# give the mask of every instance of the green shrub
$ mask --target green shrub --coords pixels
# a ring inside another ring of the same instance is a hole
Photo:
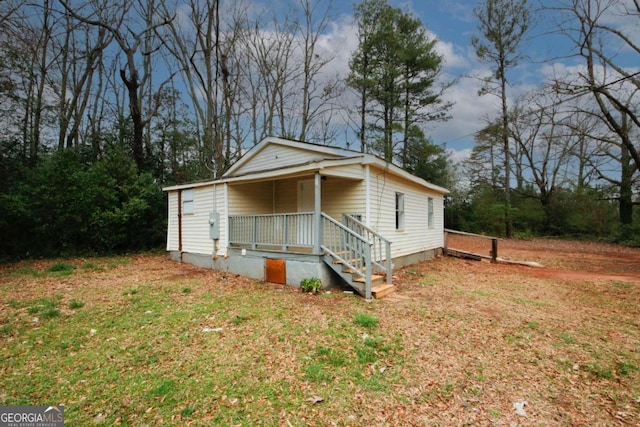
[[[87,262],[83,264],[81,268],[86,271],[88,270],[97,271],[104,271],[104,268],[100,266],[93,262]]]
[[[300,284],[301,289],[303,292],[316,293],[321,289],[322,284],[320,279],[315,277],[311,277],[313,278],[306,278],[301,281]]]

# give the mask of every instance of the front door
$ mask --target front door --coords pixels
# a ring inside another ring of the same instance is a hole
[[[314,212],[315,208],[315,183],[314,179],[304,180],[298,181],[297,192],[297,201],[298,213],[307,213]],[[306,216],[298,217],[297,229],[297,243],[300,245],[313,245],[313,216],[305,215]]]

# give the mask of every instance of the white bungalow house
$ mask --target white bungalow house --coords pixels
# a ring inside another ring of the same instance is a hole
[[[376,156],[345,149],[271,137],[253,147],[219,179],[163,188],[168,194],[168,224],[167,247],[171,259],[234,273],[261,280],[298,286],[303,278],[320,277],[324,288],[345,282],[367,299],[391,292],[392,269],[431,258],[441,252],[444,245],[444,215],[443,196],[449,191],[429,183]]]

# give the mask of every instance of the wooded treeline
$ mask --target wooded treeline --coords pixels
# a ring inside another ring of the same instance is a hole
[[[640,57],[640,46],[633,30],[640,22],[640,3],[620,0],[563,0],[544,2],[536,10],[525,0],[484,0],[473,11],[478,20],[478,35],[471,40],[479,59],[489,64],[494,74],[485,77],[482,92],[500,98],[501,114],[489,119],[486,127],[475,135],[476,143],[463,168],[470,185],[455,197],[449,226],[509,236],[520,234],[602,238],[636,245],[640,243],[638,213],[634,211],[640,188],[640,162],[638,138],[640,127],[639,106],[640,72],[629,64]],[[506,96],[517,73],[508,71],[528,60],[523,47],[536,23],[532,15],[547,23],[544,29],[568,42],[569,50],[555,52],[550,61],[558,57],[570,58],[573,65],[554,70],[553,77],[540,86],[513,98]]]
[[[451,103],[444,100],[447,88],[456,83],[442,78],[443,60],[436,48],[438,42],[415,16],[382,0],[365,0],[354,8],[356,47],[346,65],[339,45],[331,45],[336,17],[331,1],[293,0],[276,3],[250,1],[152,0],[97,2],[86,0],[44,0],[36,4],[22,0],[3,0],[0,9],[0,258],[134,250],[164,245],[167,204],[161,186],[219,177],[246,149],[270,135],[373,152],[436,184],[452,189],[446,212],[447,227],[490,234],[573,235],[631,241],[635,235],[638,214],[634,212],[639,176],[637,96],[640,80],[627,63],[619,63],[609,49],[623,47],[637,55],[640,51],[628,29],[636,25],[640,11],[623,1],[565,0],[540,11],[557,20],[556,30],[573,42],[578,67],[514,101],[508,92],[514,78],[513,66],[527,60],[514,33],[499,26],[517,23],[523,36],[530,28],[530,6],[524,0],[510,17],[503,1],[489,0],[477,5],[478,31],[473,41],[478,57],[494,68],[494,75],[485,78],[484,93],[502,99],[502,115],[488,118],[487,128],[478,133],[472,156],[463,164],[454,166],[444,149],[428,140],[429,122],[447,119]],[[625,17],[617,27],[608,19],[612,13]]]

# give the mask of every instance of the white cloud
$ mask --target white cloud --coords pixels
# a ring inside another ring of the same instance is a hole
[[[342,15],[339,19],[331,23],[329,32],[321,36],[318,42],[318,47],[323,50],[332,54],[335,58],[327,66],[325,73],[332,75],[337,75],[345,79],[349,72],[349,61],[352,54],[358,47],[357,30],[352,17],[348,15]]]
[[[450,160],[454,165],[458,165],[471,156],[472,150],[471,148],[467,148],[458,150],[450,149],[446,150]]]
[[[431,130],[427,133],[436,143],[446,143],[448,148],[468,147],[473,142],[473,134],[486,126],[486,119],[495,116],[499,110],[498,98],[491,95],[478,96],[481,82],[477,78],[465,77],[459,80],[444,93],[443,100],[455,103],[449,113],[451,117],[450,121],[430,125]]]
[[[464,55],[464,51],[454,44],[449,42],[438,40],[438,43],[436,45],[436,52],[442,56],[444,61],[445,67],[450,68],[466,68],[470,66],[470,62]]]

